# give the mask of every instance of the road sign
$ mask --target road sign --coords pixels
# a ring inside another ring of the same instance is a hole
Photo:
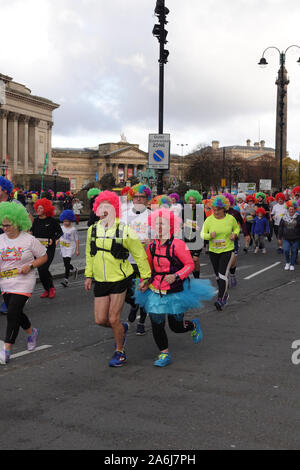
[[[170,150],[170,134],[149,134],[148,159],[148,168],[153,169],[169,170]]]
[[[238,183],[238,192],[243,192],[250,193],[250,194],[256,191],[256,184],[254,183]]]

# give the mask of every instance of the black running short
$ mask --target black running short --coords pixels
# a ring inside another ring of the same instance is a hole
[[[115,282],[99,282],[95,281],[94,284],[94,297],[103,297],[108,296],[111,294],[118,294],[122,293],[128,289],[131,285],[132,281],[132,276],[128,277],[123,280]]]

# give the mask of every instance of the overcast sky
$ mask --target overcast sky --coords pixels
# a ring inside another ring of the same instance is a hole
[[[61,105],[54,113],[53,147],[92,147],[105,142],[118,142],[123,132],[129,142],[139,144],[142,150],[147,151],[149,134],[158,132],[158,42],[151,34],[155,23],[154,8],[157,0],[9,0],[0,0],[1,12],[1,72],[28,86],[34,94],[48,98]],[[272,45],[282,50],[293,44],[300,44],[299,24],[300,16],[300,0],[166,0],[166,6],[170,9],[168,31],[169,62],[165,67],[165,99],[164,132],[171,134],[172,153],[182,153],[178,144],[185,143],[184,154],[192,150],[198,143],[210,144],[212,140],[219,140],[221,145],[245,145],[248,138],[253,142],[264,139],[269,147],[275,147],[276,78],[279,65],[279,53],[271,48],[266,55],[269,66],[262,70],[257,64],[265,48]],[[286,65],[290,80],[288,91],[288,150],[292,158],[298,159],[300,148],[299,126],[300,120],[300,67],[296,62],[300,54],[300,49],[292,48],[287,53]]]

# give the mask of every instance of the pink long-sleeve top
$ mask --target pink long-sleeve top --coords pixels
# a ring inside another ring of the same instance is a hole
[[[153,259],[151,251],[153,241],[148,246],[146,251],[151,270],[156,273],[152,282],[152,286],[156,289],[164,291],[171,290],[171,285],[166,282],[163,278],[163,275],[157,274],[161,272],[163,273],[171,271],[170,261],[166,258],[160,258],[155,255]],[[194,262],[185,242],[179,239],[174,239],[170,247],[170,255],[174,255],[180,260],[183,265],[183,267],[177,271],[177,273],[181,280],[185,280],[194,269]],[[157,255],[166,255],[167,249],[167,243],[161,244],[159,239],[154,241],[156,246],[155,253]]]

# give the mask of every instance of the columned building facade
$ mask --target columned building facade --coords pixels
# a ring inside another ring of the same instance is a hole
[[[32,95],[30,91],[26,86],[13,81],[11,77],[0,74],[0,81],[5,82],[5,96],[4,103],[0,105],[0,161],[8,164],[7,176],[12,180],[15,175],[30,174],[37,174],[43,170],[46,153],[48,156],[46,174],[52,173],[52,144],[51,146],[53,121],[52,112],[60,106],[47,99],[37,96]]]

